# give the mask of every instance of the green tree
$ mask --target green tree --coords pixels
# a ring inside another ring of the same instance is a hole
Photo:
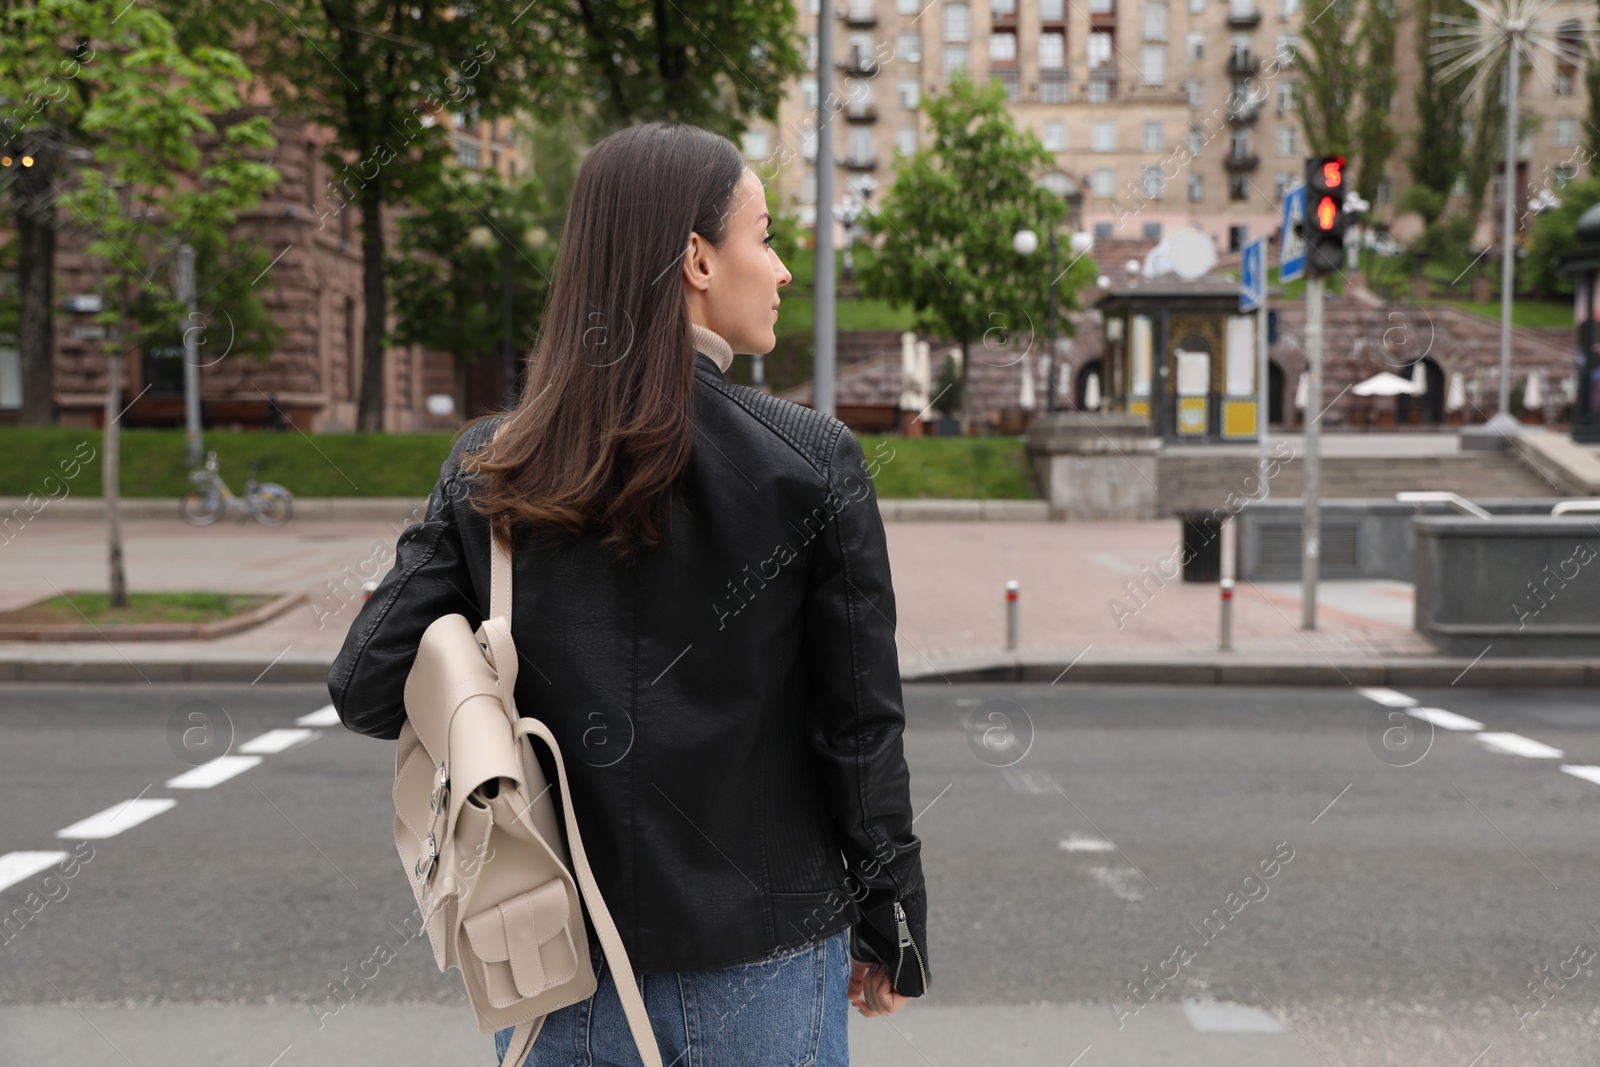
[[[861,248],[856,273],[865,296],[914,306],[918,328],[960,341],[964,379],[971,369],[971,343],[978,338],[997,361],[1010,363],[1018,359],[1012,338],[1043,331],[1050,277],[1038,254],[1024,258],[1012,248],[1013,234],[1028,227],[1044,236],[1065,217],[1066,203],[1035,180],[1054,160],[1033,132],[1016,128],[1008,111],[1003,87],[996,82],[980,88],[959,72],[944,93],[923,100],[933,132],[929,144],[901,163],[879,210],[866,217],[867,245]],[[1097,271],[1089,256],[1064,265],[1057,287],[1058,329],[1071,333],[1063,313],[1077,306],[1076,292],[1092,283]]]
[[[1393,100],[1398,84],[1398,70],[1395,62],[1397,11],[1396,0],[1368,0],[1358,32],[1356,52],[1360,66],[1357,94],[1358,108],[1354,131],[1355,189],[1369,203],[1376,203],[1377,190],[1394,149]]]
[[[1458,84],[1442,82],[1438,75],[1444,63],[1435,52],[1437,44],[1429,31],[1435,15],[1464,17],[1472,12],[1465,0],[1417,0],[1417,58],[1419,74],[1415,94],[1417,117],[1412,151],[1406,160],[1415,188],[1424,187],[1438,196],[1417,202],[1406,209],[1419,211],[1427,225],[1432,225],[1444,212],[1458,176],[1463,173],[1465,142],[1462,125],[1467,108]]]
[[[1304,22],[1300,30],[1300,42],[1295,51],[1296,62],[1303,72],[1296,98],[1296,105],[1310,154],[1351,154],[1350,117],[1361,86],[1362,66],[1358,55],[1352,56],[1352,40],[1356,36],[1357,0],[1331,0],[1319,16]]]
[[[802,68],[793,4],[784,0],[610,0],[606,3],[530,3],[526,0],[411,0],[403,5],[369,0],[236,0],[228,7],[253,37],[257,72],[283,107],[335,131],[326,160],[339,175],[330,185],[340,212],[352,204],[360,216],[364,306],[358,429],[380,431],[383,417],[383,357],[387,339],[385,213],[434,185],[451,147],[451,113],[490,120],[524,113],[580,117],[585,137],[634,119],[675,118],[731,133],[743,125],[748,111],[774,118],[787,81]]]
[[[416,344],[452,354],[456,371],[458,396],[466,397],[467,368],[481,361],[501,358],[504,337],[504,282],[510,278],[514,353],[526,352],[537,333],[553,263],[555,243],[541,223],[546,207],[536,180],[509,187],[488,171],[481,178],[462,168],[452,168],[443,173],[441,183],[418,198],[399,224],[399,234],[389,272],[396,321],[394,336],[399,344]]]
[[[1583,212],[1600,201],[1600,177],[1570,182],[1560,189],[1561,206],[1537,216],[1533,224],[1528,255],[1521,279],[1533,295],[1547,299],[1561,295],[1570,296],[1573,291],[1573,279],[1556,272],[1557,258],[1577,251],[1576,224]]]
[[[97,319],[106,327],[107,383],[104,426],[104,496],[107,503],[111,606],[127,606],[118,505],[120,385],[127,353],[166,341],[189,310],[177,301],[175,259],[185,242],[215,262],[240,211],[251,209],[280,175],[257,157],[274,147],[269,118],[242,110],[236,87],[249,81],[249,69],[236,54],[214,47],[181,48],[170,24],[156,12],[129,6],[113,18],[110,5],[52,0],[28,12],[24,22],[39,34],[64,33],[95,42],[94,74],[103,81],[80,116],[79,127],[94,140],[90,159],[79,169],[76,186],[60,197],[64,208],[97,234],[86,249],[102,282],[103,308]],[[66,25],[42,21],[64,16],[81,20]],[[240,287],[239,301],[247,300],[248,287]]]

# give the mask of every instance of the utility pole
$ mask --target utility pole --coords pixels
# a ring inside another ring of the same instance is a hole
[[[1320,511],[1319,491],[1320,457],[1319,422],[1322,387],[1321,369],[1323,340],[1323,276],[1312,272],[1307,278],[1306,291],[1307,322],[1306,333],[1306,349],[1308,384],[1304,432],[1303,491],[1302,629],[1316,629],[1316,601],[1320,546]]]
[[[193,317],[196,311],[195,250],[189,244],[181,244],[177,251],[177,298],[184,305],[189,323],[182,330],[184,360],[185,424],[186,464],[191,468],[199,466],[202,460],[202,449],[198,344],[194,336]]]
[[[816,166],[817,170],[814,233],[815,256],[814,285],[813,408],[831,415],[835,413],[834,369],[835,365],[835,280],[833,250],[833,224],[834,160],[831,118],[834,110],[832,96],[833,50],[833,0],[819,0],[817,29],[818,51],[818,94]]]

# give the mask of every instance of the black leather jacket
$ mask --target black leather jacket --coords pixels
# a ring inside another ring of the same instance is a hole
[[[899,993],[920,996],[929,981],[925,891],[902,745],[904,714],[895,638],[896,612],[885,535],[867,460],[856,437],[834,417],[728,382],[709,355],[695,354],[692,454],[673,507],[668,542],[630,567],[619,566],[593,537],[530,542],[514,559],[512,631],[523,661],[514,690],[520,713],[541,717],[563,744],[577,818],[594,874],[638,973],[715,969],[749,961],[853,926],[852,953],[887,964]],[[490,602],[488,525],[468,504],[458,456],[487,442],[494,419],[463,435],[443,466],[424,519],[401,532],[394,564],[357,615],[328,676],[329,693],[345,727],[364,735],[395,740],[404,720],[402,689],[424,629],[441,614],[460,613],[476,628]]]

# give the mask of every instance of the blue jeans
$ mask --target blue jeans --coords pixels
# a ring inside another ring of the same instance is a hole
[[[848,1067],[849,930],[757,961],[716,970],[635,976],[666,1067]],[[613,975],[597,945],[590,948],[599,987],[594,996],[549,1014],[523,1067],[641,1067],[641,1061],[623,1012]],[[505,1056],[514,1027],[495,1033],[497,1060]]]

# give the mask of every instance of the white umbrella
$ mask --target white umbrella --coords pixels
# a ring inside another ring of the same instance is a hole
[[[1086,380],[1084,405],[1087,410],[1094,411],[1098,410],[1101,404],[1101,391],[1099,374],[1091,371]]]
[[[1426,374],[1423,362],[1419,359],[1414,365],[1411,380],[1411,391],[1413,395],[1421,396],[1426,393],[1427,387]]]
[[[1308,374],[1302,373],[1299,377],[1294,398],[1294,405],[1297,410],[1304,410],[1308,397]]]
[[[902,375],[902,393],[899,407],[903,410],[917,410],[921,407],[917,402],[917,394],[916,335],[913,331],[906,331],[901,334]]]
[[[1457,412],[1462,410],[1466,404],[1465,381],[1463,373],[1455,370],[1451,375],[1447,392],[1446,409],[1450,412]]]
[[[1020,361],[1021,367],[1021,385],[1019,401],[1021,408],[1025,411],[1033,411],[1035,404],[1035,386],[1029,354],[1025,351]]]
[[[1535,371],[1528,375],[1523,398],[1523,408],[1528,411],[1539,411],[1543,406],[1541,372]]]
[[[1415,393],[1415,387],[1413,382],[1385,370],[1351,387],[1351,392],[1363,396],[1391,396]]]
[[[1568,403],[1575,402],[1576,396],[1576,377],[1572,375],[1568,375],[1563,379],[1562,386],[1562,392],[1565,399]]]

